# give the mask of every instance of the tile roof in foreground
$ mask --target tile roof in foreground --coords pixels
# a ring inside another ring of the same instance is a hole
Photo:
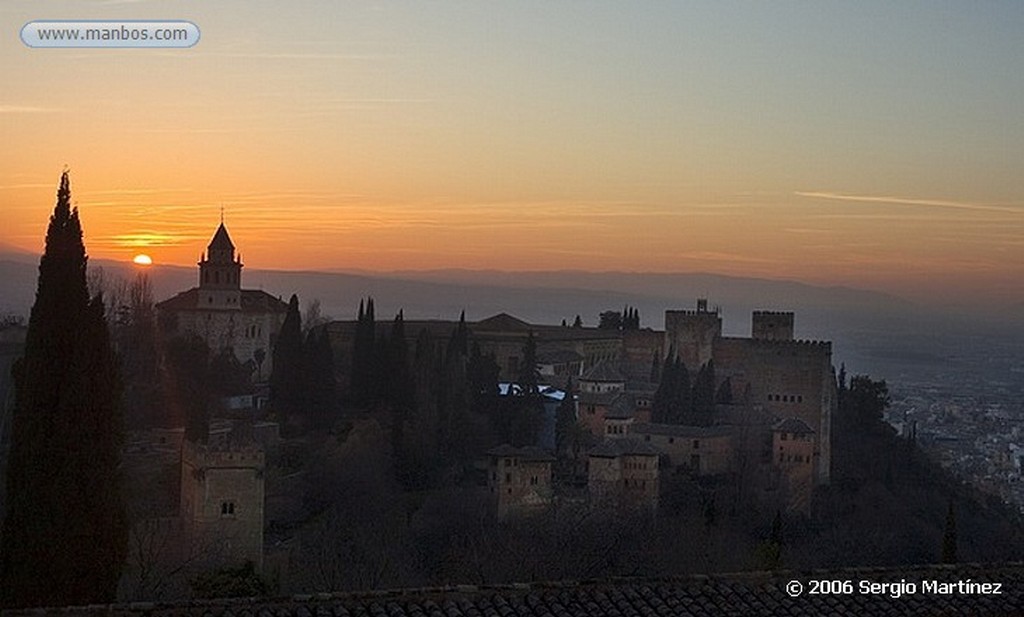
[[[208,617],[516,617],[561,617],[762,616],[847,615],[918,616],[949,615],[1018,616],[1024,614],[1024,562],[998,565],[966,564],[778,572],[757,572],[717,575],[698,575],[653,579],[631,579],[490,586],[461,586],[352,593],[326,593],[274,599],[242,598],[171,604],[151,603],[5,611],[3,616],[68,617],[80,615],[120,617],[167,617],[185,615]],[[1001,584],[1000,594],[923,593],[923,581],[967,582]],[[810,580],[850,580],[854,591],[846,595],[808,595]],[[917,593],[903,595],[859,592],[859,582],[916,584]],[[785,586],[794,579],[801,582],[804,592],[798,597],[791,597]]]

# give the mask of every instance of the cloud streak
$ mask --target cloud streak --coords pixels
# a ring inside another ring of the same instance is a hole
[[[795,191],[794,194],[801,197],[809,198],[867,203],[876,203],[952,209],[975,211],[994,212],[1020,214],[1024,213],[1023,209],[1007,206],[988,204],[982,204],[944,200],[920,199],[886,196],[854,195],[823,191]]]
[[[13,114],[53,113],[60,112],[61,109],[36,106],[16,105],[12,105],[0,104],[0,113]]]

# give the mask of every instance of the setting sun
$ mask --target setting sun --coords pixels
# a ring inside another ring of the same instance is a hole
[[[152,260],[150,256],[143,254],[138,254],[132,259],[134,264],[148,266],[153,264]]]

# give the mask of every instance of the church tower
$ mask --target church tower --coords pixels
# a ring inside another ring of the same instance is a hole
[[[219,310],[240,310],[241,285],[240,276],[243,265],[239,256],[235,257],[235,248],[222,221],[207,249],[206,253],[199,262],[199,298],[200,308]]]

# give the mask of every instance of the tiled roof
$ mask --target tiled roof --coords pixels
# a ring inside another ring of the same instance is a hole
[[[505,313],[500,313],[489,318],[482,320],[471,325],[473,330],[488,331],[498,331],[527,332],[535,328],[531,324]]]
[[[813,434],[816,432],[805,422],[799,418],[792,417],[781,420],[773,426],[771,430],[778,432],[783,432],[795,434]]]
[[[461,586],[352,593],[325,593],[274,599],[245,598],[203,601],[176,604],[144,603],[4,612],[4,616],[63,617],[89,616],[130,617],[174,617],[188,615],[211,617],[487,617],[670,617],[730,615],[748,617],[842,615],[898,616],[971,615],[991,617],[1018,616],[1024,612],[1024,563],[996,565],[970,564],[892,568],[862,568],[833,571],[757,572],[720,575],[700,575],[647,579],[630,579],[489,586]],[[1000,583],[1000,595],[922,593],[922,581],[969,581],[973,583]],[[897,597],[884,593],[860,593],[859,581],[916,583],[917,593]],[[849,594],[808,595],[809,580],[850,580],[855,590]],[[785,591],[789,581],[799,581],[805,591],[797,598]]]
[[[709,426],[676,425],[652,423],[633,424],[630,430],[631,434],[641,434],[662,435],[678,437],[706,438],[721,437],[731,435],[733,431],[732,427],[723,425]]]
[[[487,455],[493,457],[513,457],[524,461],[551,462],[556,458],[550,453],[538,447],[528,446],[517,448],[508,444],[503,444],[488,451]]]
[[[620,391],[594,392],[584,392],[578,392],[577,400],[580,405],[593,405],[610,406],[614,401],[622,392]]]
[[[287,304],[280,299],[262,290],[242,289],[240,295],[240,309],[245,312],[256,312],[263,313],[274,312],[283,313],[287,311]],[[195,287],[156,304],[156,308],[162,311],[173,311],[206,310],[199,304],[199,288]],[[218,312],[224,312],[223,309],[209,309]]]
[[[588,455],[604,458],[614,458],[620,456],[638,455],[647,456],[658,456],[662,453],[659,449],[647,442],[641,440],[630,438],[608,438],[588,451]]]
[[[613,362],[605,360],[598,363],[591,368],[581,377],[581,381],[606,382],[625,382],[626,378]]]
[[[620,392],[611,403],[610,407],[606,413],[604,418],[611,419],[626,419],[633,418],[635,413],[636,399],[634,394],[626,392]]]
[[[537,360],[538,364],[563,364],[582,361],[584,358],[573,350],[563,349],[537,353]]]

